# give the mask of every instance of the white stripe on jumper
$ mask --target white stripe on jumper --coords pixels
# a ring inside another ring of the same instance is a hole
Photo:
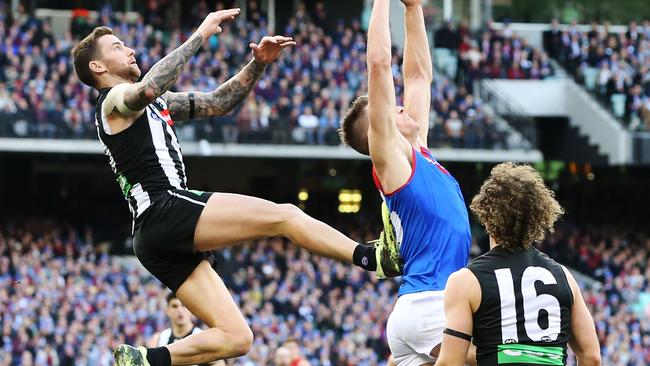
[[[165,136],[166,132],[162,124],[163,123],[155,112],[153,106],[147,106],[146,108],[147,118],[156,154],[158,158],[160,166],[161,166],[171,186],[176,188],[181,189],[181,181],[174,162],[169,152],[167,145]],[[154,119],[151,115],[152,113],[156,115]]]
[[[175,197],[183,199],[189,202],[191,202],[205,207],[206,205],[205,203],[200,201],[196,200],[190,198],[176,193],[169,190],[167,192],[171,195]]]
[[[136,200],[137,206],[137,212],[135,215],[136,217],[143,213],[150,205],[151,203],[149,194],[143,190],[141,183],[137,183],[131,188],[130,195]]]

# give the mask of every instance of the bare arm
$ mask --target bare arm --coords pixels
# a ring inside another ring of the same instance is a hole
[[[252,60],[238,73],[223,84],[213,91],[208,93],[198,92],[167,92],[165,96],[172,119],[177,120],[185,120],[193,118],[201,118],[213,116],[221,116],[231,111],[242,101],[246,98],[264,72],[266,65],[255,60]]]
[[[230,9],[210,13],[192,36],[183,44],[153,66],[140,82],[119,84],[113,87],[106,97],[102,107],[110,125],[112,133],[117,133],[129,127],[143,111],[145,107],[158,97],[161,96],[173,86],[183,68],[201,46],[204,40],[221,31],[220,25],[222,21],[231,20],[239,13],[239,9]]]
[[[396,100],[391,68],[391,40],[389,26],[389,0],[375,0],[371,16],[368,32],[367,60],[368,68],[368,103],[367,110],[369,122],[368,140],[371,159],[375,166],[384,191],[392,192],[406,182],[411,173],[411,168],[408,158],[410,154],[410,145],[397,129],[395,119],[395,110]]]
[[[296,45],[291,37],[277,36],[264,36],[259,44],[253,43],[249,45],[253,54],[253,60],[246,65],[241,71],[217,89],[209,93],[195,92],[177,93],[167,92],[165,95],[172,118],[179,120],[223,115],[234,109],[248,95],[264,72],[267,65],[275,61],[280,55],[283,49]]]
[[[571,338],[569,342],[570,347],[575,353],[577,357],[579,366],[597,366],[601,365],[600,348],[593,320],[585,303],[577,283],[572,274],[563,266],[565,273],[573,294],[574,302],[572,307],[571,322]]]
[[[136,111],[144,109],[147,105],[170,89],[175,83],[180,73],[186,64],[201,46],[204,40],[201,34],[195,34],[178,48],[155,64],[140,82],[134,84],[125,90],[124,97],[124,104],[131,110]]]
[[[226,20],[232,20],[241,11],[238,9],[229,9],[210,13],[191,37],[178,48],[155,64],[140,82],[134,84],[124,92],[124,104],[130,109],[135,111],[142,110],[156,98],[163,95],[167,91],[174,85],[180,73],[185,65],[198,50],[204,41],[212,35],[221,31],[220,23]]]
[[[476,278],[468,269],[462,269],[449,277],[445,291],[445,306],[446,328],[457,332],[461,332],[467,335],[472,335],[473,331],[473,310],[472,301],[476,302],[477,290],[480,294],[480,287]],[[470,349],[470,341],[453,335],[444,334],[441,349],[435,366],[463,366],[468,358],[468,353]],[[476,364],[473,359],[469,364]]]
[[[431,98],[431,86],[433,71],[431,56],[424,20],[422,8],[420,0],[401,0],[405,5],[405,19],[406,33],[403,69],[405,92],[404,102],[407,113],[420,124],[419,135],[422,144],[426,146],[429,123],[429,117]]]

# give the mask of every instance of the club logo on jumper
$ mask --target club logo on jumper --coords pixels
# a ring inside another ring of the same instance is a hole
[[[168,109],[163,109],[159,111],[157,108],[151,108],[151,112],[150,115],[152,118],[160,120],[166,123],[170,126],[173,126],[174,124],[173,120],[171,118],[170,113]]]

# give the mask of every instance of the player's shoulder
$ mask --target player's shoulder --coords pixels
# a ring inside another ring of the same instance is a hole
[[[473,311],[476,311],[481,301],[481,288],[477,277],[468,268],[463,268],[449,275],[445,289],[445,300],[452,303],[460,301],[462,302],[466,301],[470,303]]]
[[[478,283],[477,279],[473,272],[467,268],[461,268],[461,269],[451,274],[448,279],[447,285],[447,289],[459,289],[467,288],[464,286],[472,286]]]

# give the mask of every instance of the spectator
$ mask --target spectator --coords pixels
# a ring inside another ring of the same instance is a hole
[[[647,28],[641,28],[635,20],[629,23],[627,31],[617,34],[611,32],[607,21],[601,28],[597,22],[593,22],[590,31],[586,32],[580,31],[575,24],[562,33],[562,52],[555,56],[575,77],[578,82],[584,82],[588,85],[595,85],[594,91],[601,101],[612,110],[615,116],[621,117],[631,129],[644,129],[644,118],[646,114],[644,106],[645,99],[650,97],[650,76],[648,72],[650,65],[649,33]],[[556,28],[558,24],[552,24],[552,28]],[[644,20],[644,26],[650,22]],[[547,49],[552,46],[546,45]]]
[[[319,2],[310,16],[304,4],[300,4],[282,33],[291,34],[301,46],[291,49],[282,59],[270,66],[247,101],[234,114],[218,118],[187,121],[183,138],[233,143],[257,142],[292,143],[292,133],[299,140],[309,139],[308,143],[337,143],[332,132],[338,125],[340,110],[347,108],[353,97],[367,92],[365,53],[365,36],[358,22],[347,23],[339,22],[334,29],[327,23],[327,7]],[[79,83],[72,70],[69,53],[71,47],[86,30],[94,26],[86,13],[78,12],[72,23],[74,31],[55,36],[48,21],[40,21],[23,14],[11,22],[4,7],[0,9],[0,96],[0,132],[1,136],[56,138],[96,138],[93,104],[97,93]],[[115,17],[108,6],[103,8],[97,23],[111,26],[124,42],[135,49],[140,68],[145,72],[164,55],[184,41],[191,30],[211,9],[208,1],[200,1],[179,14],[179,0],[166,0],[158,3],[146,2],[147,14],[129,22],[125,16]],[[266,18],[259,8],[259,1],[249,3],[248,21],[225,25],[219,37],[213,37],[188,64],[179,77],[177,91],[209,91],[224,83],[250,55],[247,47],[249,40],[266,35]],[[472,66],[471,79],[483,77],[484,49],[473,46],[466,58]],[[309,104],[318,123],[313,127],[313,116],[305,120],[312,125],[304,137],[298,119]],[[455,49],[459,39],[471,40],[466,25],[460,24],[457,38],[442,37]],[[395,52],[394,68],[399,71],[402,56]],[[403,89],[403,81],[397,76],[395,82],[397,90]],[[443,145],[448,142],[433,140],[431,145]],[[327,105],[334,102],[335,114]],[[450,26],[444,31],[455,32]]]
[[[304,131],[306,138],[306,143],[310,145],[315,144],[315,133],[316,129],[319,125],[319,119],[313,113],[311,106],[306,106],[302,114],[298,118],[298,124]]]
[[[274,361],[274,366],[292,366],[291,352],[287,347],[283,346],[278,348],[275,352]]]

